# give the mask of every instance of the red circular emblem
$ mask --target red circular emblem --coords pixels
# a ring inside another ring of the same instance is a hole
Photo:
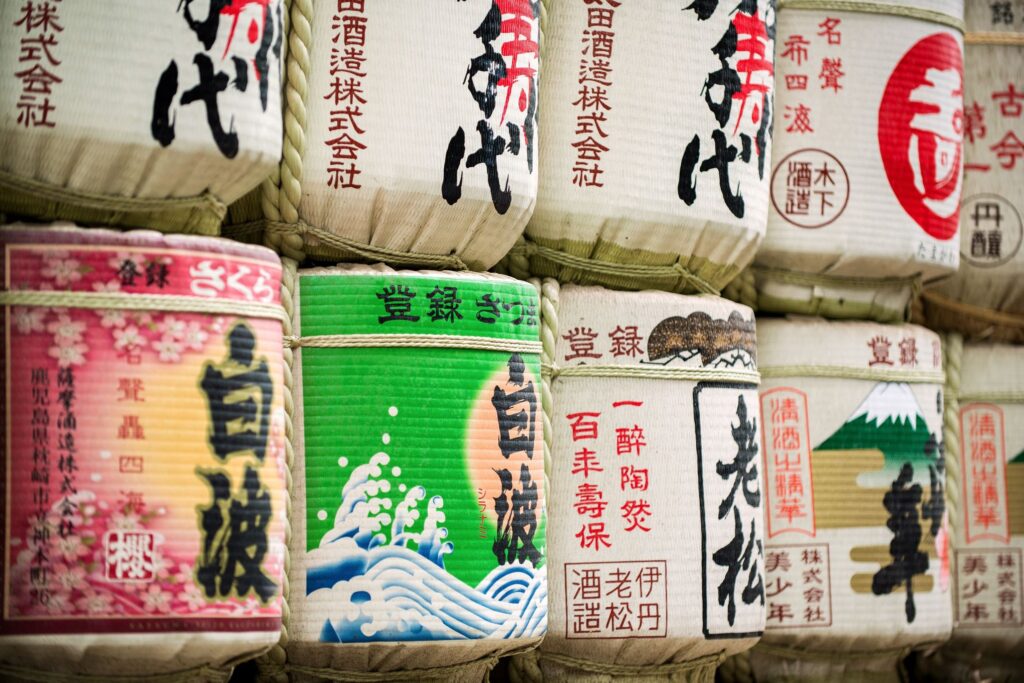
[[[956,234],[959,221],[959,207],[962,184],[963,88],[962,49],[949,33],[939,33],[922,39],[906,52],[890,76],[879,108],[878,121],[879,148],[886,173],[892,189],[903,208],[927,234],[941,240],[948,240]]]

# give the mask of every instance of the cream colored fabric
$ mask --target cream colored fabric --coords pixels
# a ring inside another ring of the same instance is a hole
[[[0,170],[77,192],[149,199],[196,197],[208,192],[225,202],[234,201],[261,182],[278,161],[281,153],[281,61],[274,53],[274,44],[280,45],[282,1],[273,0],[266,5],[267,20],[258,2],[239,12],[236,26],[230,13],[221,14],[209,49],[189,27],[180,3],[126,4],[113,0],[93,0],[87,3],[49,3],[55,22],[42,21],[44,4],[11,2],[0,7],[0,108],[4,113],[0,128]],[[202,99],[183,105],[180,99],[201,81],[196,59],[208,59],[212,77],[223,73],[215,101],[224,135],[237,135],[237,149],[219,150],[207,118],[214,115]],[[173,62],[177,72],[177,86],[169,114],[174,139],[164,147],[153,133],[156,92],[162,76]],[[265,106],[261,101],[262,83],[254,67],[264,34],[268,37]],[[245,66],[243,93],[237,65],[234,56]],[[205,9],[191,8],[197,21],[206,20]],[[42,51],[38,40],[55,40]],[[53,107],[45,116],[40,108]]]
[[[635,680],[622,667],[660,667],[656,670],[635,671],[636,680],[705,680],[709,671],[671,674],[662,666],[750,648],[763,628],[764,608],[756,589],[762,586],[763,557],[755,541],[747,558],[737,557],[735,585],[718,591],[727,571],[712,558],[731,542],[742,543],[738,555],[763,534],[758,457],[739,469],[752,478],[739,485],[739,474],[719,475],[715,469],[738,461],[744,426],[752,443],[760,443],[755,371],[745,383],[715,381],[716,369],[757,370],[752,311],[717,297],[690,297],[651,291],[631,293],[568,285],[552,298],[545,280],[543,336],[552,378],[549,550],[549,631],[540,648],[540,669],[549,681]],[[683,368],[707,369],[705,381],[639,376],[573,377],[568,371],[587,367],[624,371]],[[739,487],[720,518],[718,512],[734,481]],[[585,660],[594,666],[577,666],[563,657]],[[742,538],[737,540],[733,516],[738,515]],[[728,604],[736,608],[730,624]],[[648,507],[637,514],[641,500]]]
[[[823,275],[822,282],[800,283],[763,270],[757,273],[763,309],[807,313],[821,311],[830,317],[900,318],[913,291],[910,280],[898,287],[852,286],[841,278],[879,279],[923,277],[926,281],[953,272],[957,266],[956,212],[961,191],[960,114],[962,34],[946,26],[906,17],[828,9],[785,9],[779,11],[776,51],[777,106],[771,176],[771,199],[767,236],[755,263],[762,268]],[[962,18],[962,2],[922,0],[914,3],[891,3],[935,11],[956,19]],[[801,181],[800,169],[810,169],[811,176]]]
[[[765,232],[770,125],[761,134],[765,149],[757,151],[758,128],[771,117],[771,70],[737,74],[742,81],[755,83],[746,96],[733,95],[725,124],[719,124],[705,99],[704,83],[726,63],[733,70],[746,55],[742,49],[721,62],[712,50],[735,20],[742,25],[747,17],[722,4],[703,21],[694,9],[669,0],[653,0],[641,3],[610,3],[554,2],[548,9],[545,30],[545,72],[542,81],[542,126],[541,181],[535,214],[527,229],[527,237],[546,245],[608,262],[670,265],[678,261],[696,272],[704,259],[722,267],[747,265]],[[722,130],[724,143],[739,152],[722,181],[743,205],[735,214],[724,202],[717,170],[698,170],[714,153],[713,133]],[[592,54],[592,36],[608,31],[614,33],[612,55]],[[741,38],[771,60],[772,42],[767,33],[756,39],[745,33]],[[772,4],[761,0],[755,4],[757,21],[771,27],[775,20]],[[698,168],[680,176],[684,154],[696,136],[700,146],[693,148]],[[609,62],[611,71],[597,80],[586,77],[595,62]],[[694,196],[684,201],[679,190],[682,181],[695,184]],[[575,282],[601,281],[585,270],[572,272]],[[584,151],[595,143],[607,148],[595,160]],[[608,12],[610,28],[597,20],[596,12]],[[709,95],[715,103],[723,101],[720,85]],[[749,161],[741,160],[745,136]],[[606,105],[593,104],[594,90]],[[601,116],[598,131],[591,115]]]
[[[766,582],[768,599],[765,636],[750,658],[757,680],[896,680],[898,659],[911,648],[944,640],[951,628],[948,546],[944,506],[937,506],[945,476],[936,442],[942,441],[942,356],[938,336],[921,327],[829,322],[806,318],[758,321],[766,476]],[[886,499],[909,465],[911,471],[898,489],[920,488],[906,521],[896,522]],[[885,581],[897,563],[892,554],[915,557],[913,600],[908,602],[904,582]],[[849,378],[831,376],[814,368],[845,371]],[[906,540],[919,530],[918,544]]]
[[[1024,506],[1021,502],[1021,488],[1024,484],[1024,386],[1024,354],[1019,347],[999,345],[967,345],[963,352],[961,399],[961,447],[964,478],[964,500],[954,543],[953,583],[954,625],[952,638],[935,657],[924,662],[930,674],[949,680],[966,680],[973,675],[999,681],[1024,669],[1024,587],[1021,583],[1022,557],[1024,550]],[[984,436],[987,418],[990,438]],[[985,451],[986,442],[993,445],[992,451]]]
[[[1020,159],[997,153],[1012,148],[1024,133],[1020,128],[1020,98],[1013,99],[1010,86],[1018,93],[1024,90],[1024,45],[998,45],[970,44],[965,47],[965,170],[960,237],[961,266],[957,275],[935,287],[938,293],[967,304],[1012,313],[1024,313],[1024,288],[1020,284],[1024,271],[1024,181]],[[1013,29],[1024,37],[1024,6],[1010,4],[1010,16],[1006,17],[985,3],[967,3],[967,31],[1004,33]]]
[[[350,3],[363,11],[354,11],[330,2],[314,4],[309,26],[307,99],[303,113],[305,149],[302,153],[300,220],[357,242],[404,252],[459,255],[472,269],[487,269],[503,256],[521,233],[533,209],[536,194],[538,153],[535,139],[536,81],[526,70],[538,71],[539,57],[529,46],[517,57],[503,55],[516,43],[514,29],[523,31],[522,41],[539,42],[539,17],[500,15],[501,24],[490,25],[491,0],[471,0],[449,4],[372,2]],[[495,189],[512,193],[507,205],[499,212],[489,185],[487,165],[472,157],[481,147],[480,121],[485,121],[504,147],[496,156]],[[462,195],[451,204],[442,193],[447,153],[459,134],[464,142],[464,153],[453,158]],[[469,78],[470,63],[488,53],[503,64],[508,85],[495,75],[490,85],[486,63]],[[362,62],[332,73],[332,60],[352,49],[361,51]],[[345,135],[355,142],[348,144],[354,159],[333,160],[332,142]],[[356,99],[335,99],[335,78],[355,83]],[[485,115],[469,87],[475,87],[482,101],[489,84],[494,90],[492,110]],[[359,172],[336,182],[330,168],[352,168]],[[502,3],[539,14],[539,3]],[[356,106],[362,114],[351,118],[331,113]],[[499,30],[501,34],[486,42],[473,34]],[[360,26],[366,31],[362,39],[344,26]],[[305,31],[294,31],[292,40],[299,40]],[[316,253],[316,239],[306,243]]]

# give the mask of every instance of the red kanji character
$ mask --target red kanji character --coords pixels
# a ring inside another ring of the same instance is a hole
[[[785,85],[788,90],[806,90],[807,88],[809,76],[803,74],[785,74]]]
[[[784,43],[785,49],[780,56],[788,58],[799,66],[808,58],[808,52],[806,48],[811,43],[801,35],[795,34],[789,36]]]
[[[912,337],[902,338],[899,343],[900,361],[900,366],[916,366],[918,363],[916,338]]]
[[[822,30],[817,33],[818,36],[826,37],[829,45],[841,45],[841,33],[835,30],[842,21],[838,18],[827,17],[818,25]]]
[[[826,57],[822,59],[819,77],[822,81],[821,88],[823,90],[831,88],[836,92],[843,87],[838,80],[846,74],[842,70],[842,62],[841,58],[830,58]]]
[[[623,356],[635,357],[644,353],[640,348],[640,343],[644,338],[638,335],[638,328],[636,325],[623,327],[617,325],[615,329],[607,335],[612,339],[612,355],[616,357]]]
[[[736,72],[746,75],[739,90],[732,95],[733,99],[741,101],[735,130],[738,131],[747,102],[754,97],[751,119],[755,125],[760,119],[761,114],[759,103],[763,102],[774,73],[773,56],[767,53],[768,44],[767,27],[757,11],[752,15],[737,9],[732,21],[737,35],[736,54],[746,53],[746,57],[738,57]]]
[[[605,533],[605,524],[602,522],[593,522],[584,525],[575,537],[580,540],[580,547],[583,549],[591,548],[596,552],[600,551],[602,545],[608,548],[611,547],[609,534]]]
[[[992,100],[1000,103],[1000,113],[1006,117],[1011,117],[1020,118],[1024,110],[1024,92],[1017,91],[1012,83],[1008,83],[1006,91],[998,92],[993,92],[991,96]]]
[[[571,353],[564,356],[564,360],[571,360],[579,358],[592,358],[596,359],[601,358],[602,354],[595,352],[595,347],[594,340],[598,337],[598,333],[588,327],[577,327],[572,329],[566,334],[561,337],[568,341]]]
[[[608,502],[603,498],[603,493],[596,484],[586,482],[578,484],[575,494],[575,501],[573,505],[578,515],[584,516],[588,516],[593,519],[601,518],[608,504]]]
[[[786,131],[790,133],[803,133],[814,132],[810,120],[811,109],[803,104],[799,104],[794,107],[787,104],[785,108],[784,119],[793,121],[787,126]]]
[[[976,138],[979,139],[986,137],[987,129],[984,119],[984,108],[980,106],[976,100],[969,106],[965,106],[964,113],[964,136],[969,142],[974,143]]]
[[[660,606],[658,603],[640,603],[638,607],[638,631],[644,630],[644,623],[649,620],[654,620],[654,625],[646,629],[648,631],[656,631],[660,630],[660,621],[661,617]]]
[[[648,533],[651,529],[644,525],[652,513],[650,505],[646,500],[639,499],[637,500],[628,500],[621,506],[622,516],[627,522],[625,529],[627,532],[637,529]]]
[[[643,429],[636,424],[631,428],[616,428],[616,451],[617,455],[629,455],[635,451],[635,455],[639,456],[642,447],[646,447],[645,437]]]
[[[793,619],[794,615],[790,604],[786,603],[779,603],[769,602],[768,609],[768,613],[766,617],[766,621],[777,621],[781,624],[787,619]]]
[[[1024,144],[1012,131],[1008,131],[1001,140],[990,148],[999,157],[1001,166],[1005,169],[1011,169],[1015,168],[1018,158],[1024,159]]]
[[[579,412],[577,413],[567,414],[566,417],[570,422],[570,427],[572,431],[572,440],[575,442],[581,440],[598,439],[598,422],[594,419],[586,419],[599,417],[601,413],[593,412]]]
[[[645,566],[638,571],[636,577],[636,581],[638,585],[638,597],[642,598],[646,598],[650,596],[654,586],[661,582],[662,576],[662,572],[660,567],[656,565]]]
[[[872,358],[869,362],[869,366],[880,365],[894,365],[893,361],[889,357],[891,345],[890,340],[886,337],[880,335],[871,339],[868,344],[872,352]]]
[[[647,491],[649,486],[649,480],[648,469],[644,468],[637,468],[631,465],[629,466],[620,467],[620,489],[624,491],[628,489],[632,490]]]
[[[600,464],[595,451],[585,448],[575,452],[571,473],[574,475],[582,473],[584,478],[588,478],[591,472],[602,472],[604,471]]]
[[[772,598],[777,596],[793,586],[793,583],[788,581],[783,581],[780,577],[776,577],[774,583],[768,583],[766,587],[765,598]]]
[[[42,32],[63,32],[63,27],[57,21],[59,17],[55,6],[49,2],[34,3],[30,0],[20,9],[21,14],[20,18],[14,22],[13,26],[24,25],[24,30],[27,35],[38,28]]]
[[[765,573],[773,572],[777,570],[787,571],[791,568],[791,564],[788,551],[778,551],[770,550],[766,553],[765,562]]]

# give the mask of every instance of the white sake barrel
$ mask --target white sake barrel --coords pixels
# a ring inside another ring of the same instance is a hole
[[[956,271],[958,261],[958,215],[962,184],[961,140],[963,131],[962,0],[894,0],[840,3],[791,1],[780,3],[776,42],[777,95],[768,234],[755,262],[760,309],[890,321],[903,319],[916,284]]]
[[[946,640],[952,627],[943,440],[943,383],[941,345],[936,334],[917,326],[793,319],[758,321],[766,488],[766,629],[761,643],[751,651],[750,662],[758,680],[898,681],[898,662],[910,649]]]
[[[684,291],[718,291],[749,263],[765,231],[774,83],[772,62],[775,15],[772,2],[757,0],[736,4],[713,2],[683,3],[661,0],[628,3],[603,0],[596,2],[558,2],[548,5],[545,16],[545,73],[542,82],[542,126],[541,181],[535,213],[527,228],[530,271],[566,282],[589,283],[629,289],[657,288]]]
[[[519,237],[533,209],[536,196],[540,0],[391,2],[353,1],[313,3],[310,17],[293,5],[285,120],[287,134],[281,177],[281,193],[270,219],[285,221],[284,232],[303,230],[307,254],[326,259],[359,257],[403,263],[462,266],[483,271],[496,263]]]
[[[16,224],[0,228],[0,320],[4,340],[0,376],[5,525],[1,587],[5,608],[0,620],[0,680],[11,681],[225,680],[233,664],[265,651],[280,639],[286,576],[286,421],[282,353],[281,261],[270,249],[203,236]]]
[[[936,285],[925,293],[926,318],[930,324],[971,334],[984,334],[986,339],[1024,343],[1024,248],[1024,125],[1024,3],[971,3],[966,4],[964,147],[965,168],[963,198],[961,205],[960,270],[951,278]],[[987,315],[978,308],[1009,315]]]
[[[920,662],[933,680],[960,681],[983,679],[1005,682],[1024,669],[1024,587],[1021,576],[1024,563],[1024,349],[1001,345],[969,345],[964,347],[960,379],[960,456],[961,500],[955,512],[952,561],[954,625],[951,640],[933,657]]]
[[[264,180],[281,156],[282,1],[276,0],[245,3],[156,3],[153,7],[108,0],[93,0],[87,3],[9,2],[0,7],[0,179],[0,212],[40,219],[66,219],[88,224],[155,228],[163,231],[217,234],[227,206]]]
[[[424,680],[480,683],[500,655],[535,646],[547,628],[546,523],[538,302],[534,286],[501,275],[424,271],[395,271],[380,265],[299,270],[295,291],[295,388],[296,460],[293,472],[287,670],[295,681],[324,680]]]
[[[549,681],[708,681],[723,657],[751,648],[764,630],[764,539],[755,327],[751,309],[714,297],[692,297],[660,292],[620,292],[589,286],[559,285],[547,279],[542,288],[546,363],[552,365],[550,422],[549,631],[539,649],[539,672]]]

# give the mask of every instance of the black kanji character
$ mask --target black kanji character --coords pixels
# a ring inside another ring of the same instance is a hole
[[[378,324],[400,320],[404,321],[415,322],[419,320],[419,315],[411,315],[412,304],[411,300],[417,295],[408,286],[396,285],[391,285],[384,288],[375,296],[383,302],[386,315],[378,317]]]
[[[492,398],[492,404],[496,412],[500,432],[499,447],[503,455],[507,459],[517,452],[522,452],[532,459],[535,441],[535,424],[537,399],[533,381],[526,382],[525,371],[525,364],[520,354],[513,354],[507,364],[509,372],[507,386],[512,391],[506,391],[506,387],[495,386]]]
[[[913,596],[913,576],[926,573],[929,564],[928,555],[919,550],[922,533],[917,507],[923,497],[920,484],[912,484],[913,468],[910,463],[905,463],[883,499],[883,505],[890,514],[886,525],[895,535],[888,546],[893,562],[879,570],[872,578],[872,592],[876,595],[888,594],[903,583],[906,587],[905,612],[909,624],[915,621],[916,611]]]

